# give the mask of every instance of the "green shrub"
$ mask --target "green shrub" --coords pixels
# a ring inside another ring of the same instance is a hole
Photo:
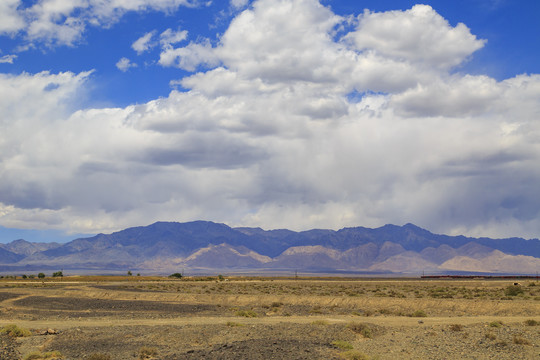
[[[27,329],[19,327],[14,324],[10,324],[5,326],[0,330],[0,333],[3,333],[8,335],[12,337],[27,337],[32,335],[30,331]]]
[[[231,327],[239,327],[244,326],[243,324],[235,322],[229,321],[226,324],[226,326]]]
[[[45,278],[45,274],[43,273],[39,273],[38,276],[39,279],[41,279]]]
[[[427,317],[427,315],[425,311],[421,310],[417,310],[411,314],[409,315],[412,317]]]
[[[332,345],[340,349],[344,350],[348,350],[353,349],[353,347],[349,342],[341,340],[336,340],[332,342]]]
[[[350,350],[340,354],[341,357],[347,360],[369,360],[368,356],[356,350]]]
[[[368,324],[352,322],[347,325],[349,329],[356,333],[361,335],[365,338],[372,338],[373,336],[373,332],[371,328]]]
[[[236,316],[247,317],[251,318],[254,317],[258,317],[258,314],[255,312],[251,310],[240,310],[236,312]]]
[[[519,285],[511,285],[507,287],[506,286],[504,293],[505,291],[505,295],[510,296],[516,296],[520,294],[523,294],[524,292],[521,286]]]
[[[177,272],[178,273],[174,273],[170,275],[169,274],[169,278],[177,278],[179,279],[183,277],[183,275],[182,274]]]
[[[489,323],[489,327],[493,327],[497,328],[502,327],[503,323],[500,321],[494,321]]]
[[[312,324],[313,325],[327,325],[329,324],[328,321],[324,320],[315,320],[317,321],[313,321]]]

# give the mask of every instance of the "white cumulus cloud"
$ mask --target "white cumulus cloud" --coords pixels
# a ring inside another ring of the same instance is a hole
[[[0,225],[13,227],[58,228],[69,225],[76,232],[112,231],[155,221],[206,219],[238,225],[296,229],[414,223],[434,231],[489,236],[536,236],[540,230],[540,121],[540,74],[520,75],[501,81],[485,76],[451,72],[484,44],[464,24],[453,27],[429,6],[416,6],[409,10],[361,14],[354,30],[337,38],[335,29],[347,21],[316,0],[259,0],[237,15],[216,43],[201,40],[179,47],[171,41],[161,50],[160,63],[194,72],[179,81],[185,91],[174,90],[166,97],[122,108],[72,109],[90,74],[47,73],[0,76],[0,196]]]
[[[133,63],[127,58],[123,57],[116,63],[116,67],[123,72],[127,72],[130,68],[137,67],[137,64]]]
[[[136,51],[139,55],[151,49],[155,44],[152,40],[156,32],[152,31],[145,34],[134,42],[132,45],[132,49]]]

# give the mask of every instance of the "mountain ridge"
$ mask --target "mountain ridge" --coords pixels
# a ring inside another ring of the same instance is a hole
[[[318,229],[295,231],[284,229],[272,230],[244,227],[233,228],[223,224],[200,220],[186,223],[172,222],[158,222],[145,226],[133,227],[109,234],[98,234],[92,237],[75,239],[67,243],[46,245],[18,240],[0,246],[0,269],[34,267],[76,269],[83,272],[87,269],[109,271],[129,268],[160,272],[183,268],[199,271],[227,270],[234,271],[242,270],[260,272],[295,269],[316,272],[323,271],[413,273],[427,271],[438,273],[461,270],[479,272],[507,272],[534,273],[540,269],[540,239],[509,238],[505,239],[475,238],[434,234],[411,223],[400,226],[388,224],[378,228],[350,227],[337,230]]]

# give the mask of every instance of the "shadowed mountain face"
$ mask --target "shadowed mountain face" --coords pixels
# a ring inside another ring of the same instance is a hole
[[[180,268],[206,271],[229,269],[263,272],[268,270],[336,271],[415,273],[424,271],[440,273],[456,271],[534,273],[540,268],[540,240],[510,239],[469,238],[462,236],[450,236],[433,234],[412,224],[402,226],[388,225],[374,229],[359,227],[336,230],[313,230],[298,232],[287,230],[276,230],[266,231],[259,228],[232,228],[227,225],[203,221],[185,223],[158,222],[148,226],[131,228],[107,235],[101,234],[88,238],[77,239],[62,245],[56,244],[38,244],[17,240],[0,248],[0,262],[11,269],[24,266],[34,268],[54,266],[65,269],[93,270],[144,269],[149,271],[164,272]]]

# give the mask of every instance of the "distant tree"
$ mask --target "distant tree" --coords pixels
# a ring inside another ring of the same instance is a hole
[[[132,273],[129,269],[127,273],[128,276],[132,276]]]
[[[25,274],[23,274],[22,277],[23,279],[27,279],[27,275]]]
[[[63,273],[62,271],[58,271],[56,272],[55,272],[51,275],[54,277],[63,277]]]
[[[142,275],[140,273],[136,273],[138,274],[136,275],[140,277]]]
[[[38,278],[41,279],[45,278],[45,274],[41,272],[41,273],[38,274]]]
[[[169,276],[171,278],[177,278],[179,279],[183,277],[181,273],[174,273]]]

